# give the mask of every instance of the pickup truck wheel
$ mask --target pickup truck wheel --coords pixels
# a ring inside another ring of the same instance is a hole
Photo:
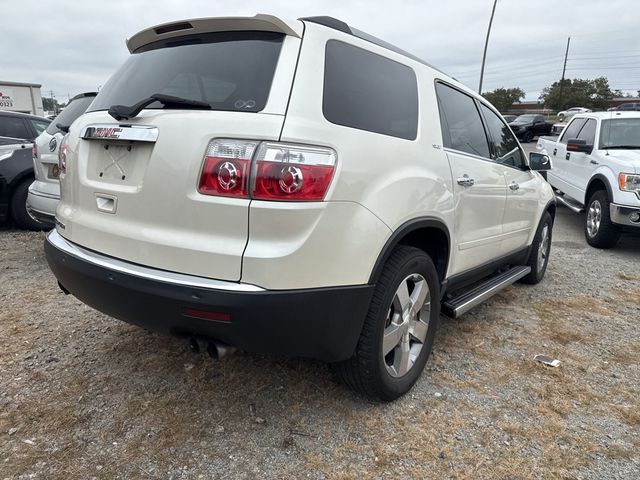
[[[14,190],[11,199],[11,215],[18,228],[37,231],[42,230],[43,225],[29,215],[26,206],[26,202],[28,194],[28,189],[34,179],[30,178],[27,178],[17,185]]]
[[[620,230],[611,222],[610,215],[610,203],[607,192],[603,190],[598,190],[590,197],[586,211],[585,228],[585,237],[588,244],[594,247],[605,249],[614,247],[618,241],[620,236]]]
[[[533,140],[534,136],[532,132],[528,131],[529,132],[526,132],[523,138],[523,142],[525,143],[529,143]]]
[[[421,250],[411,247],[401,246],[396,248],[386,263],[376,285],[371,303],[355,353],[352,358],[332,366],[339,378],[351,388],[375,400],[390,401],[398,398],[410,390],[421,374],[431,351],[439,321],[440,307],[440,285],[435,267],[430,257]]]
[[[528,261],[526,265],[531,267],[531,272],[520,280],[522,283],[531,284],[537,284],[543,279],[547,269],[551,245],[553,222],[551,215],[546,211],[543,215],[535,235]]]

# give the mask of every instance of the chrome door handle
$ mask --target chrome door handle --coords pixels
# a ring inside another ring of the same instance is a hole
[[[474,185],[475,181],[474,179],[469,177],[465,174],[457,179],[457,183],[462,186],[466,187],[470,187]]]
[[[554,157],[555,156],[557,152],[557,148],[554,148],[553,153]]]

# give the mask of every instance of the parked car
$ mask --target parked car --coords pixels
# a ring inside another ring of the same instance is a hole
[[[38,230],[42,227],[30,217],[26,209],[26,199],[29,186],[33,180],[32,144],[27,142],[23,142],[8,146],[0,146],[0,221],[6,221],[11,217],[18,227],[27,229]]]
[[[544,115],[534,114],[526,114],[519,116],[509,124],[512,130],[520,140],[526,143],[530,142],[537,136],[550,134],[553,123],[545,121]]]
[[[508,123],[512,122],[514,120],[519,116],[516,115],[503,115],[503,119]]]
[[[50,122],[48,119],[32,115],[15,112],[5,111],[0,111],[0,144],[14,144],[23,140],[33,141],[36,137],[46,129]]]
[[[640,111],[640,102],[631,102],[629,103],[624,103],[614,108],[613,110],[618,111]]]
[[[34,169],[35,179],[29,188],[29,193],[27,199],[27,209],[31,216],[38,221],[46,228],[53,228],[55,219],[55,212],[60,196],[58,154],[62,138],[67,133],[70,126],[78,117],[84,113],[96,96],[97,92],[86,92],[72,98],[67,106],[35,140],[34,155]]]
[[[431,350],[441,311],[456,317],[516,280],[534,284],[543,280],[549,256],[555,204],[551,188],[535,170],[548,168],[534,152],[530,164],[512,132],[493,107],[473,91],[407,53],[327,16],[289,21],[260,14],[251,18],[213,18],[189,20],[157,26],[133,35],[126,43],[132,55],[103,87],[87,112],[73,124],[61,147],[61,197],[54,230],[46,236],[46,257],[62,289],[94,308],[125,321],[192,339],[194,347],[206,340],[211,354],[219,355],[231,345],[248,351],[310,357],[330,362],[346,384],[375,399],[392,400],[407,392],[420,376]]]
[[[573,107],[569,109],[564,111],[560,111],[557,115],[560,121],[568,120],[569,119],[575,115],[579,113],[582,113],[591,112],[591,110],[587,108],[581,107]]]
[[[558,139],[539,139],[537,146],[538,152],[550,156],[554,168],[547,173],[549,183],[556,189],[558,200],[575,212],[586,211],[584,230],[586,240],[592,246],[599,248],[610,248],[616,245],[621,233],[625,230],[640,231],[640,112],[601,112],[575,115]]]

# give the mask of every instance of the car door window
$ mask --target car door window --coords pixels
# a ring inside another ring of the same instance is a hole
[[[589,119],[584,125],[576,138],[583,140],[589,145],[594,145],[596,128],[597,122],[593,119]]]
[[[569,139],[575,139],[580,131],[584,125],[587,120],[583,118],[578,119],[574,119],[568,124],[563,133],[560,139],[560,143],[566,144]]]
[[[491,138],[496,155],[495,161],[498,163],[525,170],[526,164],[524,157],[516,139],[508,126],[493,111],[483,104],[481,107]]]
[[[24,122],[22,118],[18,117],[8,116],[0,116],[0,136],[23,139],[29,139],[30,135]]]
[[[436,83],[436,89],[440,111],[444,146],[456,150],[483,157],[490,158],[490,152],[486,134],[478,109],[472,97],[441,83]]]
[[[49,123],[44,121],[29,119],[33,127],[36,131],[38,136],[39,135],[45,131]]]

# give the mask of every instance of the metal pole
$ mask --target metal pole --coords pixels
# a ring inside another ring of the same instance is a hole
[[[478,92],[480,95],[482,92],[482,88],[484,71],[487,51],[489,38],[493,20],[497,2],[497,0],[494,0],[494,2],[491,15],[490,20],[487,31],[484,49],[479,83]]]
[[[562,109],[561,100],[562,102],[563,86],[565,77],[565,73],[566,67],[569,48],[570,42],[570,37],[568,37],[566,50],[565,55],[561,81],[560,86],[559,97],[558,102],[558,106]]]

